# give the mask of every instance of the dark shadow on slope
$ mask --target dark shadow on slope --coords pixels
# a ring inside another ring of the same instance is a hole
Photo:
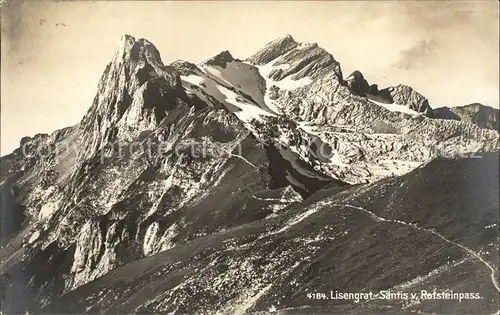
[[[304,163],[303,163],[302,167],[311,173],[317,173],[318,177],[310,177],[303,174],[294,168],[289,161],[284,158],[276,147],[272,145],[267,145],[265,148],[269,163],[268,171],[272,179],[270,189],[277,189],[290,185],[304,198],[310,197],[313,193],[327,185],[335,184],[336,186],[348,188],[349,185],[338,180],[332,179],[326,179],[325,175],[319,174]]]
[[[26,217],[24,213],[24,207],[16,201],[16,191],[15,187],[2,187],[0,191],[0,205],[1,245],[3,246],[7,244],[12,238],[12,236],[22,228],[22,225]]]
[[[460,116],[453,112],[450,108],[446,107],[443,107],[439,108],[433,109],[434,117],[439,119],[456,120],[460,121],[461,120]]]
[[[74,256],[75,246],[73,245],[69,248],[63,249],[54,242],[35,254],[26,262],[19,260],[16,265],[9,269],[9,272],[2,275],[2,312],[9,313],[21,313],[32,310],[37,307],[36,299],[43,296],[53,298],[62,294],[65,286],[63,278],[54,276],[58,274],[68,274],[71,268],[72,257]],[[49,281],[54,281],[51,286],[44,285]]]

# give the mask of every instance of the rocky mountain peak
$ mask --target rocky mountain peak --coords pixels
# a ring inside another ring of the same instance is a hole
[[[353,73],[346,78],[346,82],[351,91],[360,96],[366,96],[366,93],[370,92],[369,91],[369,85],[367,81],[361,72],[357,70],[356,69]]]
[[[177,97],[182,97],[183,92],[179,73],[172,67],[164,65],[157,49],[152,43],[144,39],[137,39],[129,35],[123,35],[111,61],[107,66],[99,82],[98,89],[92,105],[80,124],[82,136],[91,147],[90,153],[100,147],[106,142],[115,140],[121,135],[138,132],[154,128],[166,116],[166,112],[175,106]]]
[[[406,85],[398,84],[400,85],[389,87],[380,91],[380,93],[383,97],[387,98],[390,102],[401,105],[405,105],[416,112],[423,113],[428,117],[432,117],[432,109],[429,104],[428,100],[421,94],[415,90],[411,87]]]
[[[200,70],[199,69],[195,64],[184,60],[177,60],[168,65],[173,68],[181,75],[186,76],[192,74],[196,74],[196,72]]]
[[[357,70],[347,77],[345,81],[351,92],[359,96],[366,97],[370,99],[389,104],[394,104],[404,106],[418,113],[422,113],[429,117],[432,117],[433,111],[427,99],[421,94],[408,85],[400,84],[396,86],[392,86],[379,90],[378,85],[374,84],[370,85],[361,72]]]
[[[159,66],[164,66],[160,56],[159,52],[153,44],[147,40],[142,38],[136,40],[133,36],[126,34],[122,35],[119,43],[115,51],[113,62],[137,62],[141,61],[147,62],[151,64]]]
[[[271,42],[277,43],[293,45],[294,44],[298,44],[290,34],[288,34],[286,35],[278,38]]]
[[[203,64],[213,66],[221,66],[219,67],[225,68],[227,63],[235,60],[231,54],[228,50],[224,50],[215,56],[204,62]]]
[[[267,77],[275,81],[282,81],[286,76],[293,80],[298,80],[306,77],[313,79],[333,75],[334,80],[342,82],[342,74],[340,65],[331,54],[316,43],[297,43],[289,34],[288,36],[277,38],[269,43],[262,49],[247,59],[248,62],[257,66],[268,66],[272,68]]]
[[[286,35],[286,36],[278,38],[270,42],[262,49],[247,59],[250,63],[257,65],[262,65],[267,63],[286,53],[295,48],[299,45],[293,38],[291,35]]]
[[[365,79],[363,75],[359,70],[355,70],[354,72],[349,75],[346,79],[347,80],[363,80]]]

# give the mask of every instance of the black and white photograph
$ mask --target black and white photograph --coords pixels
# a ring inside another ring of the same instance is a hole
[[[442,1],[103,1],[0,0],[1,48],[0,246],[1,314],[176,314],[489,315],[500,315],[499,239],[499,2],[494,0]]]

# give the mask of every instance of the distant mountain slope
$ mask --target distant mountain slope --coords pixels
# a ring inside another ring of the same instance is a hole
[[[230,313],[279,311],[285,314],[318,314],[393,314],[408,314],[400,310],[430,314],[483,314],[494,313],[498,304],[498,245],[497,232],[499,199],[498,194],[498,154],[486,154],[480,159],[436,160],[403,176],[338,192],[337,188],[325,187],[307,200],[289,206],[279,215],[207,236],[198,238],[184,245],[122,267],[64,296],[43,311],[52,312],[126,312],[132,310],[143,313],[169,312],[190,314],[220,311]],[[416,292],[425,291],[476,292],[481,298],[460,301],[432,299],[427,300],[396,298],[388,300],[381,295],[379,300],[354,304],[350,301],[308,299],[307,293],[337,291],[342,292]]]
[[[477,103],[467,105],[454,107],[445,107],[437,108],[433,111],[435,118],[448,119],[464,121],[475,124],[481,128],[491,129],[499,131],[499,116],[500,110]]]

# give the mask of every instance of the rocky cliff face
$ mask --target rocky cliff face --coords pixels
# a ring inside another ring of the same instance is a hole
[[[120,139],[134,139],[140,132],[157,128],[159,124],[184,96],[179,75],[173,68],[164,66],[159,53],[151,43],[143,39],[135,40],[132,36],[124,35],[110,63],[106,68],[99,83],[97,94],[91,107],[79,125],[80,136],[91,155],[103,148],[105,144]]]
[[[179,313],[264,311],[305,309],[309,312],[348,312],[396,309],[435,311],[448,306],[464,314],[489,312],[495,304],[498,242],[492,230],[498,205],[495,160],[488,151],[498,152],[498,131],[484,128],[483,119],[430,119],[428,101],[409,87],[399,86],[380,91],[370,87],[359,71],[344,80],[338,61],[318,45],[297,43],[289,36],[275,40],[245,61],[237,60],[227,50],[197,66],[184,60],[164,65],[156,48],[147,40],[124,36],[102,76],[92,105],[79,124],[45,135],[22,138],[19,149],[1,159],[2,310],[6,312],[42,311],[55,312],[172,312]],[[480,292],[487,303],[472,301],[461,306],[421,300],[374,302],[359,308],[354,304],[332,302],[311,304],[306,292],[326,289],[332,283],[344,291],[444,287],[464,289],[450,271],[453,267],[474,284],[483,283]],[[464,179],[479,191],[456,190]],[[382,240],[390,240],[392,246],[381,248]],[[404,239],[407,234],[414,236],[416,243]],[[461,159],[482,154],[484,159]],[[479,175],[469,171],[480,167]]]

